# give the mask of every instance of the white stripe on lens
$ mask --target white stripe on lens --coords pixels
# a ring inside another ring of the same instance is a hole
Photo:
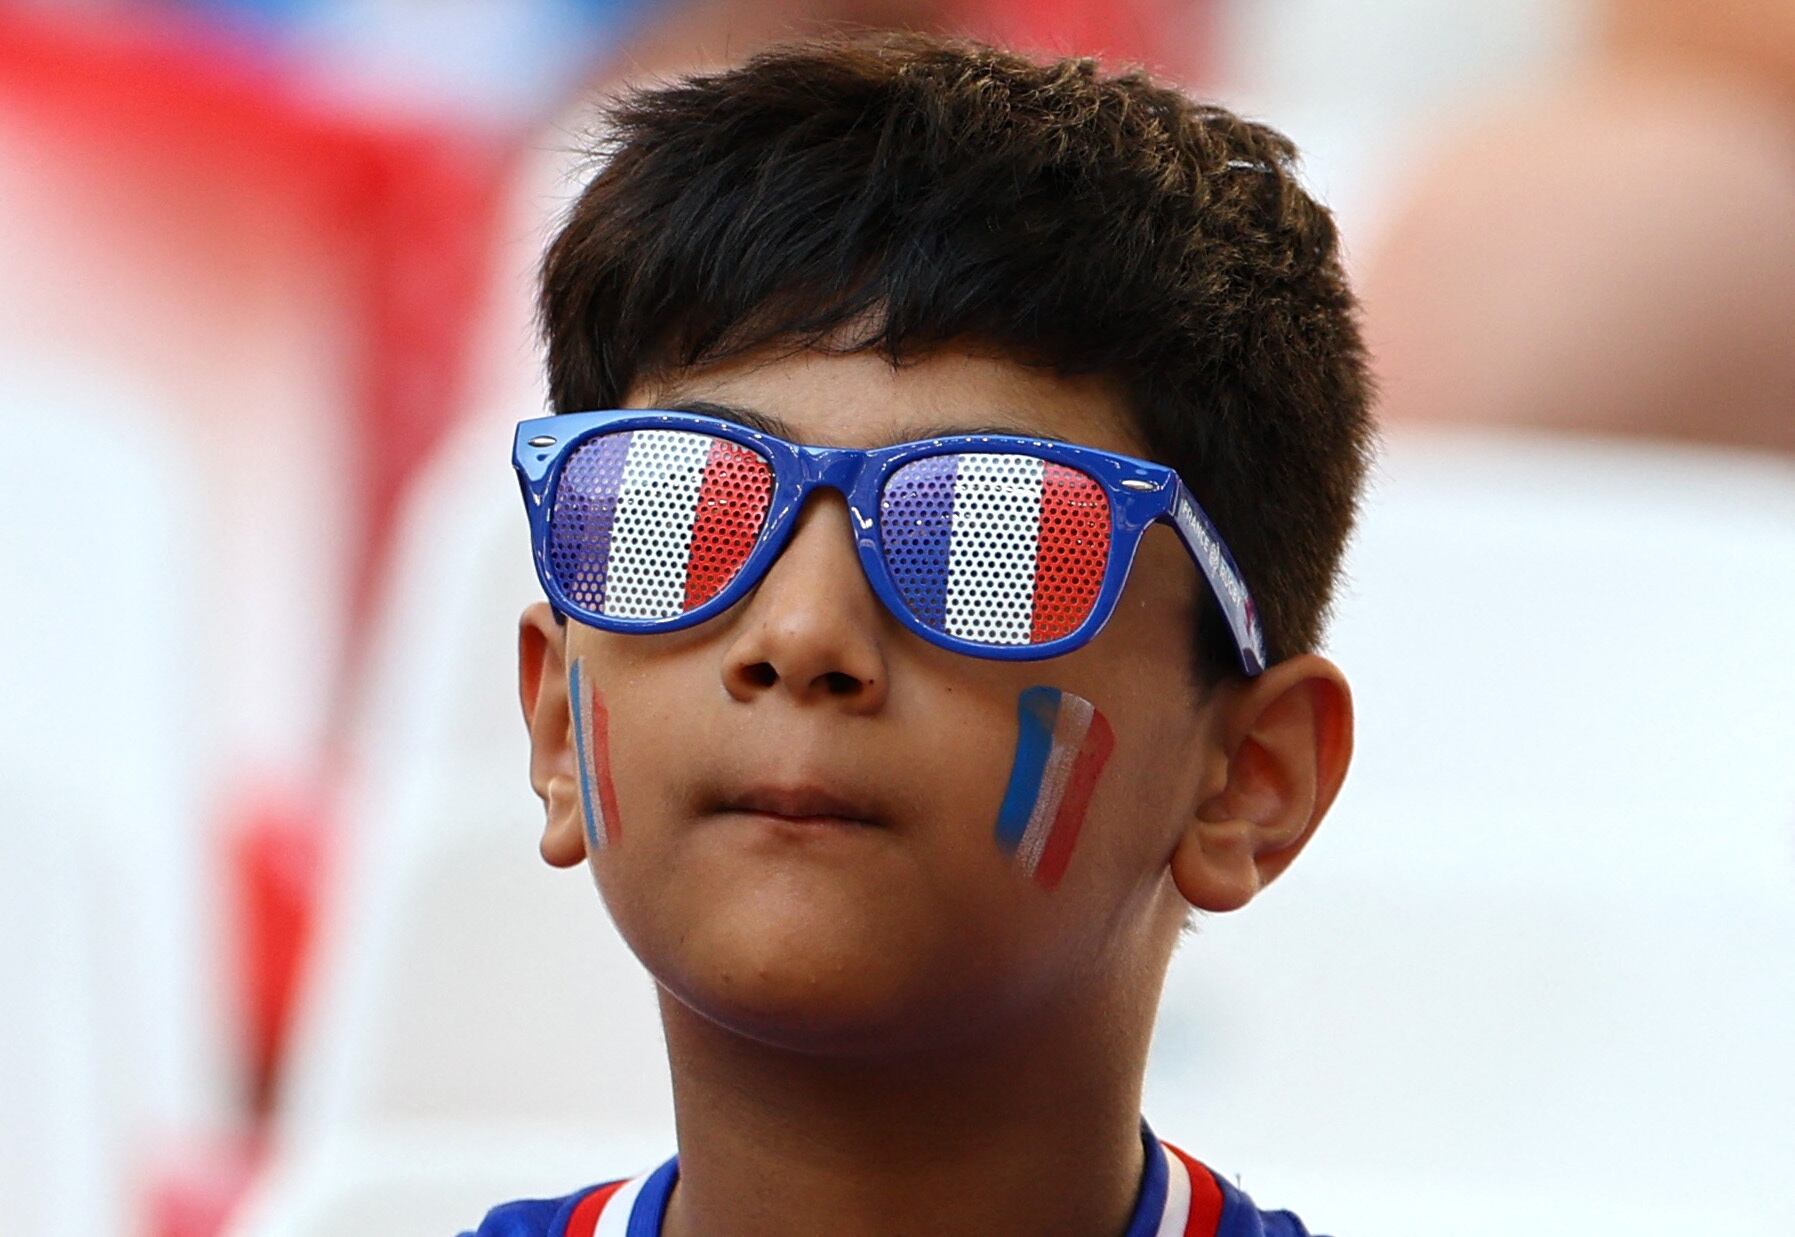
[[[636,430],[631,440],[621,480],[602,609],[610,617],[640,619],[667,618],[682,614],[689,561],[689,550],[706,460],[715,438],[680,430]]]
[[[1045,462],[1034,457],[1011,454],[968,453],[960,457],[955,479],[949,554],[945,625],[949,635],[989,644],[1022,645],[1030,642]]]

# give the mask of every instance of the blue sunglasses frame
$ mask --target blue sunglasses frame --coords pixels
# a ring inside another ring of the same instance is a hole
[[[513,457],[528,515],[536,573],[555,611],[598,629],[620,633],[669,632],[696,625],[729,609],[756,586],[790,540],[801,510],[817,488],[836,490],[848,502],[861,569],[879,600],[907,629],[936,646],[965,655],[996,660],[1041,660],[1068,653],[1088,643],[1106,624],[1120,598],[1144,531],[1154,523],[1167,522],[1177,533],[1218,602],[1235,643],[1243,673],[1254,677],[1266,668],[1267,654],[1257,611],[1238,568],[1210,519],[1172,468],[1128,456],[1054,440],[995,434],[932,438],[870,450],[799,445],[729,421],[697,413],[646,409],[582,411],[524,420],[516,426]],[[880,543],[879,501],[887,478],[902,465],[929,456],[965,452],[1016,452],[1078,469],[1100,482],[1111,506],[1111,540],[1104,578],[1090,613],[1078,628],[1052,641],[1033,645],[996,645],[971,641],[928,627],[912,614],[889,575]],[[713,435],[759,451],[773,466],[774,490],[763,531],[733,580],[705,603],[672,618],[647,620],[610,618],[571,602],[554,578],[548,562],[549,522],[564,464],[579,445],[600,434],[639,429],[683,430]]]

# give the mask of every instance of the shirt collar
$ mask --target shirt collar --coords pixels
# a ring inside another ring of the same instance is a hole
[[[1156,1237],[1166,1233],[1183,1234],[1190,1203],[1190,1189],[1177,1190],[1168,1167],[1168,1155],[1143,1117],[1140,1124],[1144,1155],[1144,1165],[1135,1208],[1122,1237]],[[658,1237],[673,1188],[679,1175],[677,1153],[650,1173],[627,1184],[609,1203],[597,1226],[597,1237]]]

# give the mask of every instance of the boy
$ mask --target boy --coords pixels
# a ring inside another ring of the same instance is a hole
[[[1299,1235],[1294,1215],[1267,1212],[1145,1126],[1138,1105],[1158,990],[1188,915],[1240,908],[1297,857],[1333,800],[1351,754],[1351,701],[1339,669],[1313,653],[1368,454],[1368,378],[1329,215],[1297,187],[1285,138],[1132,75],[1106,79],[1084,60],[1042,66],[981,46],[904,36],[775,49],[739,68],[633,96],[614,111],[607,157],[546,254],[541,297],[554,416],[523,423],[514,447],[547,603],[530,606],[520,624],[520,687],[549,864],[588,865],[619,931],[656,979],[673,1075],[679,1155],[644,1177],[492,1210],[479,1237],[538,1235]],[[601,1068],[570,1033],[569,1068]]]

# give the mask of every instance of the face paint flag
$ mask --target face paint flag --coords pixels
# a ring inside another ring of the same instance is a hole
[[[1056,888],[1067,866],[1096,781],[1113,748],[1113,733],[1106,718],[1087,699],[1046,686],[1028,687],[1019,697],[1017,746],[1011,776],[999,813],[995,834],[1000,847],[1012,854],[1020,867],[1046,889]]]
[[[710,600],[735,576],[755,545],[771,502],[773,475],[769,463],[752,449],[706,434],[669,430],[645,429],[605,434],[580,446],[565,468],[556,497],[549,554],[559,581],[573,600],[612,618],[673,618]]]
[[[584,673],[583,659],[575,659],[570,670],[570,700],[572,704],[576,750],[579,765],[581,797],[588,845],[594,851],[618,842],[621,830],[614,787],[612,783],[608,745],[608,716],[596,687]]]
[[[921,458],[896,470],[885,486],[881,513],[886,560],[892,576],[911,611],[930,627],[968,640],[1007,645],[1043,644],[1072,633],[1091,612],[1104,578],[1111,536],[1108,498],[1099,483],[1081,471],[1030,456],[1004,453],[962,453]]]

